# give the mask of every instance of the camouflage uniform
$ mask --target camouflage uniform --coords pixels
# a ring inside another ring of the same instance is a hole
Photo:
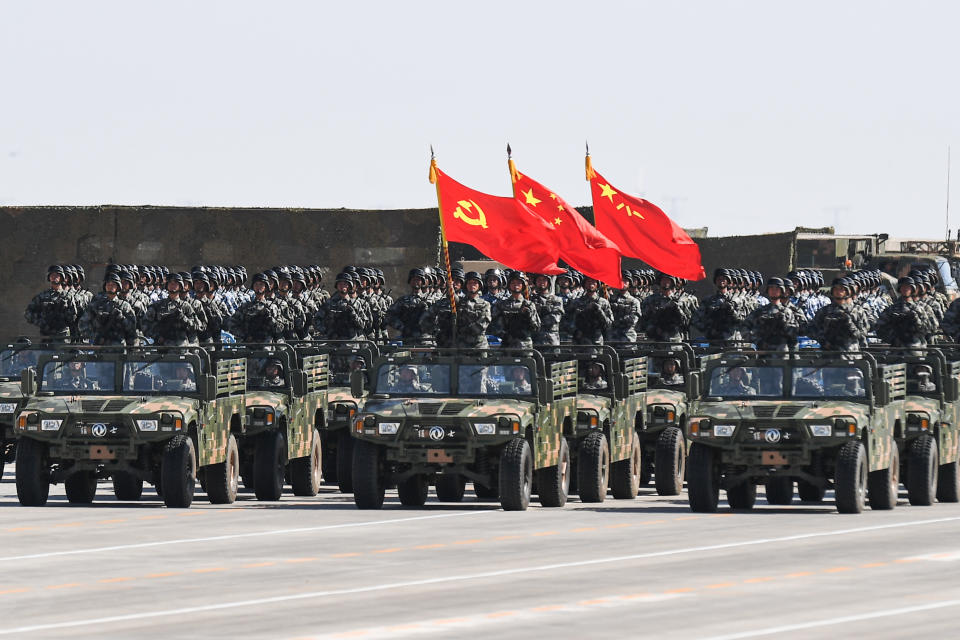
[[[796,347],[800,326],[799,312],[791,305],[780,305],[769,303],[750,313],[745,320],[743,325],[745,337],[752,341],[759,350],[783,351],[791,350]]]
[[[492,308],[492,319],[490,323],[490,333],[501,338],[503,347],[516,348],[533,348],[533,335],[541,328],[541,322],[535,304],[525,298],[515,299],[511,296],[496,302]]]
[[[204,328],[198,335],[198,339],[201,344],[221,344],[221,331],[226,329],[226,324],[229,318],[228,310],[225,303],[222,298],[210,297],[205,296],[195,299],[199,303],[203,310],[206,321]]]
[[[300,340],[305,339],[309,336],[310,328],[312,325],[312,315],[308,316],[306,308],[298,297],[294,296],[291,290],[282,296],[288,310],[288,325],[284,332],[284,338],[288,340]]]
[[[560,345],[559,327],[564,311],[563,303],[560,297],[547,291],[543,295],[537,292],[531,293],[530,300],[536,307],[540,321],[540,328],[533,337],[533,344],[538,345]]]
[[[111,298],[106,293],[100,293],[87,306],[78,323],[80,336],[94,345],[120,345],[135,346],[137,342],[137,319],[134,310],[130,304],[118,296]]]
[[[230,333],[234,335],[239,342],[263,343],[272,342],[282,336],[282,321],[279,316],[279,308],[265,298],[261,300],[253,299],[243,303],[231,317],[228,323]]]
[[[41,335],[45,337],[60,340],[67,340],[71,336],[70,327],[77,322],[78,314],[75,298],[64,290],[46,289],[32,299],[25,312],[25,319],[29,323],[37,326]]]
[[[706,340],[737,340],[741,338],[740,329],[747,316],[746,305],[744,300],[729,293],[717,293],[704,299],[695,312],[691,320],[691,324],[701,331]]]
[[[925,347],[932,335],[936,332],[937,324],[935,319],[930,313],[917,303],[901,297],[897,302],[885,309],[880,315],[875,324],[875,330],[878,338],[894,347]]]
[[[561,325],[561,330],[569,334],[574,342],[578,344],[585,344],[602,345],[605,333],[613,323],[613,315],[609,301],[595,293],[591,294],[587,293],[570,301],[566,306],[564,315]]]
[[[945,313],[943,318],[940,322],[940,327],[943,332],[951,341],[956,342],[960,341],[960,297],[952,302]]]
[[[388,309],[385,316],[385,322],[387,326],[392,327],[400,332],[402,340],[406,343],[419,341],[423,334],[421,319],[429,306],[424,295],[417,293],[412,293],[403,296],[396,300]]]
[[[858,351],[861,344],[865,345],[866,334],[869,328],[859,308],[854,304],[840,305],[833,302],[820,310],[808,327],[808,332],[810,336],[818,341],[824,350],[849,351]]]
[[[195,308],[192,303],[179,298],[175,299],[167,297],[151,304],[142,321],[144,334],[149,338],[153,339],[156,344],[172,346],[184,346],[197,343],[191,341],[191,336],[195,336],[204,328],[196,315]]]
[[[688,336],[689,326],[696,308],[690,303],[685,294],[675,292],[668,296],[658,293],[651,295],[644,301],[643,316],[645,332],[648,339],[658,341],[669,341],[680,342]]]
[[[321,306],[314,318],[314,328],[317,335],[329,339],[352,340],[361,340],[365,338],[371,322],[364,305],[357,304],[357,301],[348,297],[344,297],[337,293]]]
[[[638,333],[636,329],[641,319],[641,302],[627,291],[623,290],[613,290],[611,294],[609,300],[613,317],[613,322],[607,333],[607,340],[615,342],[636,342]]]
[[[478,296],[473,299],[465,297],[457,301],[457,334],[455,342],[452,337],[452,315],[449,298],[444,298],[429,307],[424,313],[419,324],[424,335],[436,335],[437,346],[448,348],[475,348],[486,349],[488,345],[486,334],[491,321],[491,307],[489,302]]]

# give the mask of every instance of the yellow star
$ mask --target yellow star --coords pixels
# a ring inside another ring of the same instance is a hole
[[[562,219],[560,217],[556,217],[558,218],[555,218],[554,223],[558,225],[562,223]]]
[[[533,194],[532,186],[527,192],[522,192],[525,197],[527,204],[535,206],[542,201],[536,198]]]
[[[601,184],[599,185],[602,190],[601,197],[608,197],[611,203],[614,201],[612,196],[617,194],[617,192],[611,188],[609,184]]]
[[[557,198],[556,194],[550,192],[549,197],[552,199],[556,200]]]

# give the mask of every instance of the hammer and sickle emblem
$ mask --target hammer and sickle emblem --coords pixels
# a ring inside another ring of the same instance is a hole
[[[457,202],[458,206],[452,215],[456,219],[460,219],[472,226],[480,226],[486,230],[487,226],[484,212],[477,203],[471,200],[461,200]],[[472,206],[476,208],[477,217],[473,218],[462,210],[466,209],[470,214]]]

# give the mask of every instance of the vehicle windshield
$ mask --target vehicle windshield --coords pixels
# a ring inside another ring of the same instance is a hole
[[[0,377],[4,377],[12,379],[19,379],[23,370],[30,367],[36,368],[40,356],[52,353],[51,351],[32,349],[5,349],[0,352]]]
[[[160,393],[169,392],[196,392],[197,388],[194,368],[192,363],[184,361],[130,361],[124,363],[123,378],[123,392],[143,393],[154,392]]]
[[[286,374],[282,362],[274,357],[266,357],[262,358],[247,358],[247,387],[251,389],[267,389],[276,390],[285,388],[287,384]]]
[[[521,395],[526,396],[532,395],[532,377],[529,367],[522,365],[462,365],[458,366],[458,393],[463,394],[488,396],[492,397]]]
[[[379,367],[377,379],[377,393],[398,393],[414,395],[437,395],[450,393],[450,364],[423,364],[407,363],[405,364],[384,364]]]
[[[827,367],[801,367],[793,370],[793,396],[800,398],[839,398],[862,397],[866,394],[862,369],[855,367],[837,366]]]
[[[710,379],[708,395],[726,398],[771,397],[782,397],[784,392],[783,385],[783,368],[778,366],[747,366],[735,365],[727,367],[717,367],[712,370]]]
[[[329,362],[329,377],[331,386],[350,386],[350,375],[353,370],[365,369],[366,365],[362,356],[355,354],[331,354]]]
[[[114,362],[76,361],[55,361],[47,362],[44,366],[38,389],[45,391],[76,393],[114,391],[114,384],[116,367]]]

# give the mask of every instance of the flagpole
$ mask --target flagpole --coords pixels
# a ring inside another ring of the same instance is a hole
[[[429,175],[429,179],[436,187],[442,244],[444,260],[447,277],[447,291],[452,313],[452,340],[455,346],[457,337],[457,317],[456,296],[453,281],[449,253],[449,249],[445,231],[444,220],[442,210],[442,203],[434,151],[431,144],[431,162]]]

